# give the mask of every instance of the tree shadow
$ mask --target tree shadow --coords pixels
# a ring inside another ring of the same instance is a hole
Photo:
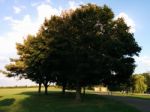
[[[8,106],[12,105],[15,101],[15,99],[13,98],[8,98],[10,99],[5,99],[0,101],[0,106]]]
[[[48,95],[44,95],[44,93],[38,94],[40,93],[32,92],[25,92],[18,94],[21,95],[27,95],[28,97],[23,100],[19,102],[21,108],[14,112],[21,112],[19,111],[26,112],[71,112],[97,112],[101,111],[108,112],[112,109],[116,110],[114,111],[117,112],[130,112],[126,110],[127,109],[122,110],[125,106],[120,103],[108,100],[106,100],[108,99],[100,96],[101,95],[91,94],[87,94],[84,96],[82,101],[80,102],[75,101],[75,93],[73,92],[67,92],[64,96],[61,92],[51,91]],[[131,108],[128,109],[132,111],[131,112],[138,112],[138,111]],[[110,106],[111,109],[107,108]],[[119,104],[119,109],[118,107]]]
[[[43,99],[46,100],[44,99],[49,99],[49,103],[50,102],[53,100],[73,100],[74,102],[75,94],[76,93],[70,92],[66,92],[65,95],[63,94],[59,91],[50,91],[50,93],[49,91],[47,95],[44,94],[44,92],[40,93],[34,92],[23,92],[18,95],[28,95],[29,96],[28,99],[32,100],[33,99],[38,100],[36,99],[41,100],[43,101]]]
[[[41,94],[34,92],[25,92],[18,94],[21,95],[27,95],[28,97],[23,100],[19,102],[21,109],[25,112],[61,112],[59,111],[64,112],[63,110],[65,107],[66,112],[68,112],[67,109],[68,111],[67,107],[70,105],[73,105],[74,99],[74,95],[75,97],[74,93],[66,93],[66,95],[64,95],[60,92],[56,92],[56,91],[54,92],[52,91],[48,93],[48,95],[43,94],[45,93],[39,93]],[[19,112],[18,110],[17,112]]]

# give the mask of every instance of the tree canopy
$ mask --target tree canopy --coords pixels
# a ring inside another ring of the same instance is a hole
[[[40,82],[44,84],[46,88],[49,82],[56,82],[64,87],[71,86],[76,89],[76,99],[80,101],[81,88],[86,86],[93,85],[101,83],[109,85],[114,84],[126,83],[134,71],[135,65],[133,56],[135,55],[138,56],[141,49],[135,40],[133,33],[130,32],[130,27],[125,23],[123,18],[114,19],[114,14],[110,8],[105,5],[101,7],[94,4],[81,5],[81,6],[75,10],[70,10],[63,13],[59,16],[52,16],[49,20],[47,18],[39,30],[36,36],[29,36],[25,39],[23,44],[17,44],[17,48],[19,59],[26,67],[24,71],[28,78],[39,83]],[[8,71],[17,72],[17,70],[12,70],[7,67],[6,68]]]

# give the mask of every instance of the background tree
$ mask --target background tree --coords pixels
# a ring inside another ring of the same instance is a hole
[[[133,92],[138,93],[144,93],[147,89],[146,80],[144,76],[140,75],[133,75],[132,78],[132,82]]]
[[[149,73],[144,73],[140,74],[143,75],[145,77],[147,86],[148,86],[148,89],[150,89],[150,73],[148,72]]]

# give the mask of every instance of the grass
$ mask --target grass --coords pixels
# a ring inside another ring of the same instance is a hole
[[[150,95],[141,95],[135,94],[137,95],[130,95],[130,97],[134,97],[147,100],[150,100]]]
[[[37,93],[37,88],[1,88],[0,91],[0,112],[139,112],[139,111],[129,106],[119,102],[107,99],[98,95],[90,94],[85,95],[82,100],[81,102],[76,102],[74,99],[75,95],[73,92],[69,93],[68,93],[64,96],[61,94],[59,89],[54,88],[50,88],[49,94],[48,95],[40,94]]]
[[[146,94],[134,93],[130,93],[126,94],[126,93],[123,94],[119,92],[117,92],[115,93],[114,91],[113,95],[116,96],[124,96],[136,98],[140,99],[149,100],[150,100],[150,94]]]

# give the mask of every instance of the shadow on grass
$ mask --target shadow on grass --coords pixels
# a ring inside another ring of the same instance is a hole
[[[12,105],[15,101],[15,99],[13,98],[8,98],[10,99],[5,99],[0,101],[0,106],[8,106]]]
[[[92,94],[86,94],[83,98],[81,102],[79,102],[75,101],[75,93],[73,92],[69,92],[64,95],[63,95],[59,92],[49,92],[49,95],[39,94],[35,92],[24,92],[19,95],[28,95],[29,97],[19,102],[20,105],[21,103],[21,108],[17,111],[15,112],[100,112],[98,111],[107,112],[140,112],[135,109],[131,107],[129,107],[123,104],[119,103],[115,101],[108,100],[107,98],[102,97],[98,95]]]

